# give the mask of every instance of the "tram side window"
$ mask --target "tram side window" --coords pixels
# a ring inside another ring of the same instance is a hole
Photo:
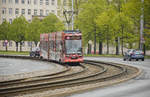
[[[50,42],[50,48],[53,52],[54,46],[54,41],[52,39]]]
[[[46,41],[44,41],[43,44],[43,48],[46,52]]]
[[[46,41],[46,51],[48,51],[48,41]]]
[[[52,41],[50,39],[50,44],[49,47],[51,51],[52,49]]]
[[[59,50],[59,46],[58,48],[59,44],[59,41],[56,41],[56,52],[60,51]]]

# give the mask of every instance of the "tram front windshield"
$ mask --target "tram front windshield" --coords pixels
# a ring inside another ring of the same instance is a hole
[[[82,52],[82,41],[80,40],[65,40],[66,52],[66,54],[81,54]]]

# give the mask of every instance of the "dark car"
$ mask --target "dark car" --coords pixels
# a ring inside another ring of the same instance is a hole
[[[125,51],[124,58],[123,60],[126,61],[127,60],[132,61],[130,60],[135,59],[137,62],[140,58],[143,62],[144,60],[144,55],[143,51],[139,50],[129,49],[126,53]]]
[[[30,56],[33,57],[40,57],[40,48],[38,47],[33,48],[30,52]]]

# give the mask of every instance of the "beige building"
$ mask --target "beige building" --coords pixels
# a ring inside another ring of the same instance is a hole
[[[57,15],[57,9],[58,7],[57,0],[0,0],[0,23],[2,23],[5,19],[9,22],[11,23],[13,19],[16,19],[14,18],[21,16],[19,15],[23,15],[26,19],[27,21],[31,21],[33,16],[46,16],[50,13],[55,13],[53,14]]]

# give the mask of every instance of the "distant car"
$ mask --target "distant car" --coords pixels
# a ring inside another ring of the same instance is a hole
[[[33,48],[30,52],[30,56],[33,57],[40,57],[40,48],[38,47]]]
[[[131,61],[132,59],[136,59],[137,62],[140,58],[143,62],[144,60],[144,55],[143,51],[140,50],[130,49],[126,52],[125,52],[123,60],[126,61],[127,60]]]

